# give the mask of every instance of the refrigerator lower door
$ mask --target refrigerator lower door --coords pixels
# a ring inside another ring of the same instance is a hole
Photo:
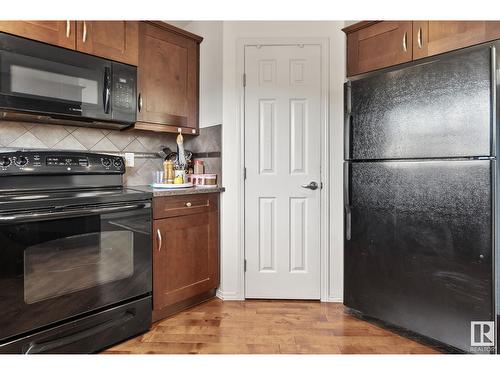
[[[346,230],[344,264],[344,300],[346,305],[364,314],[431,338],[465,351],[485,351],[484,346],[472,346],[471,321],[493,321],[492,204],[492,169],[495,162],[488,160],[443,161],[431,161],[346,162]]]

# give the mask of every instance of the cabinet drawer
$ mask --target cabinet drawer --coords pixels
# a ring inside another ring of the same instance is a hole
[[[153,200],[153,213],[154,219],[158,219],[179,216],[209,212],[218,210],[218,194],[196,194],[190,195],[164,197],[155,197]]]

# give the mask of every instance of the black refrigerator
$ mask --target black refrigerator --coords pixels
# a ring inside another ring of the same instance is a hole
[[[498,234],[497,179],[497,80],[498,76],[497,53],[500,45],[490,43],[351,79],[345,85],[345,147],[344,182],[345,231],[344,236],[344,304],[364,315],[416,333],[465,352],[493,353],[498,332],[499,291],[495,271],[498,267],[496,238]]]

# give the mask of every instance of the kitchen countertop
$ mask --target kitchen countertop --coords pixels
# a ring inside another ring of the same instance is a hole
[[[141,185],[139,186],[127,186],[127,188],[133,189],[145,192],[152,193],[154,198],[155,197],[171,196],[184,195],[198,194],[209,193],[220,193],[225,191],[225,187],[206,187],[202,188],[196,187],[187,188],[171,189],[155,189],[147,185]]]

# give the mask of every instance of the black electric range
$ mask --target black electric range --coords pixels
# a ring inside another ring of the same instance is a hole
[[[123,187],[122,180],[125,169],[123,158],[111,155],[50,150],[52,151],[20,151],[1,153],[0,160],[0,284],[0,353],[91,353],[148,330],[151,323],[152,264],[151,259],[151,194]]]

